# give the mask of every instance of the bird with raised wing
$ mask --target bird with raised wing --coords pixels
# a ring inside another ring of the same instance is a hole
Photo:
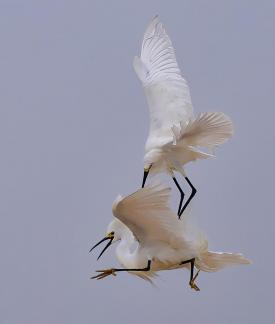
[[[98,257],[99,259],[109,246],[117,241],[120,241],[116,249],[116,256],[123,268],[113,268],[102,270],[98,270],[99,274],[92,277],[92,279],[101,279],[111,275],[115,276],[118,272],[127,271],[144,279],[151,281],[158,271],[185,268],[190,268],[190,277],[189,284],[192,289],[199,290],[195,282],[196,279],[199,271],[213,272],[232,265],[249,264],[250,262],[241,254],[208,251],[208,244],[206,239],[195,226],[188,223],[188,218],[185,217],[182,221],[178,221],[177,217],[173,211],[169,208],[170,188],[160,184],[156,184],[142,188],[130,195],[124,198],[120,196],[116,199],[113,205],[113,214],[115,218],[111,222],[108,227],[107,234],[101,241],[92,247],[91,251],[105,240],[108,240],[108,243]],[[195,267],[198,272],[194,274]]]
[[[144,168],[142,187],[144,187],[148,174],[162,172],[166,172],[171,175],[180,193],[180,200],[178,210],[178,216],[180,217],[196,193],[196,189],[187,176],[183,167],[186,163],[200,159],[204,159],[213,156],[212,152],[213,148],[223,143],[233,135],[233,126],[229,117],[220,112],[211,112],[201,113],[195,118],[193,114],[193,109],[188,84],[181,74],[176,59],[175,52],[170,39],[157,15],[150,23],[144,34],[140,57],[135,57],[133,62],[134,68],[138,76],[142,83],[149,108],[150,114],[150,125],[149,134],[145,145]],[[183,206],[184,196],[184,192],[181,187],[175,176],[174,171],[176,171],[183,175],[192,190],[190,195]],[[201,147],[210,149],[211,153],[207,153],[200,150]]]

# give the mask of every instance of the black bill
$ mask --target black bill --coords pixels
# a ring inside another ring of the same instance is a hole
[[[89,252],[90,252],[95,248],[102,243],[107,240],[109,240],[109,241],[105,247],[104,248],[99,255],[97,259],[97,261],[108,248],[112,243],[112,242],[114,238],[114,234],[112,233],[111,233],[106,236],[106,237],[101,240],[91,248]]]

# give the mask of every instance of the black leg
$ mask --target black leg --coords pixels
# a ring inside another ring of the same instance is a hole
[[[184,205],[182,209],[179,214],[179,218],[180,218],[184,211],[191,201],[195,195],[197,191],[195,187],[193,186],[191,182],[188,178],[189,177],[185,177],[186,180],[190,187],[191,187],[192,191],[190,196]]]
[[[180,263],[180,265],[186,264],[189,263],[191,264],[190,276],[190,280],[189,284],[193,279],[194,273],[194,268],[195,258],[194,258],[187,260]]]
[[[150,271],[151,265],[151,260],[148,260],[147,266],[145,268],[139,269],[113,269],[116,271]]]
[[[99,274],[95,276],[91,277],[91,279],[97,279],[97,280],[105,278],[107,276],[112,275],[116,276],[116,272],[129,271],[150,271],[151,267],[151,260],[148,260],[147,266],[145,268],[137,269],[118,269],[114,268],[102,270],[98,270],[95,272],[99,272]]]
[[[142,184],[142,188],[144,188],[146,181],[147,178],[150,170],[152,166],[151,164],[150,167],[148,169],[144,169],[144,172]]]
[[[188,260],[187,260],[180,263],[180,265],[186,264],[189,263],[191,264],[190,275],[190,279],[189,284],[191,287],[191,288],[196,290],[197,291],[201,290],[196,286],[196,284],[194,282],[197,277],[199,273],[199,271],[197,272],[195,276],[194,275],[195,258],[193,258]]]
[[[176,178],[173,176],[172,178],[175,183],[177,187],[180,192],[180,201],[178,209],[178,213],[177,214],[179,217],[180,219],[182,205],[183,201],[185,195],[178,182]]]

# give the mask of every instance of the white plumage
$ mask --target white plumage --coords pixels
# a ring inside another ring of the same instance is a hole
[[[170,39],[157,15],[150,23],[144,34],[140,57],[135,57],[133,65],[136,72],[142,83],[149,108],[150,114],[150,128],[145,147],[143,187],[148,173],[167,172],[174,178],[173,170],[178,171],[185,177],[186,176],[183,166],[187,163],[194,160],[207,158],[214,155],[203,152],[198,148],[204,147],[212,150],[215,146],[220,145],[233,135],[233,126],[229,117],[222,113],[218,112],[203,113],[194,119],[192,104],[188,85],[186,81],[182,76],[175,57],[175,52]],[[188,202],[178,214],[180,216],[192,198]],[[193,196],[195,192],[191,183],[190,185],[193,190]]]
[[[179,69],[172,44],[161,22],[156,16],[148,26],[143,39],[140,57],[134,57],[134,68],[143,85],[150,112],[150,128],[145,147],[143,188],[149,172],[169,172],[181,194],[181,198],[178,211],[178,217],[183,212],[194,195],[196,191],[192,184],[186,175],[183,166],[188,162],[212,156],[213,148],[224,143],[233,133],[233,126],[229,117],[219,112],[200,113],[195,119],[188,86]],[[190,268],[190,287],[199,290],[195,282],[198,273],[194,275],[194,267],[199,271],[214,272],[231,265],[250,264],[249,260],[241,254],[208,251],[208,242],[204,235],[195,227],[188,222],[188,215],[179,221],[176,214],[169,208],[170,189],[162,184],[158,184],[145,187],[124,198],[120,196],[116,199],[113,205],[113,212],[114,218],[108,227],[107,235],[90,250],[92,250],[106,240],[110,240],[98,257],[114,242],[119,241],[116,251],[117,259],[124,268],[118,269],[114,268],[102,270],[92,278],[99,279],[125,271],[151,281],[158,271],[185,268]],[[184,176],[192,190],[191,195],[182,208],[184,194],[175,177],[173,171],[178,171]],[[200,148],[207,148],[209,152],[203,152]]]
[[[122,266],[126,269],[145,269],[149,260],[151,260],[150,268],[143,271],[131,271],[129,272],[148,280],[154,276],[157,271],[173,269],[185,267],[189,267],[189,263],[181,265],[181,262],[194,259],[194,266],[199,270],[210,272],[216,271],[230,265],[247,264],[250,262],[240,254],[236,254],[220,252],[212,252],[208,251],[208,244],[206,239],[196,227],[188,223],[187,218],[185,218],[180,222],[168,205],[170,194],[170,189],[160,184],[145,187],[124,198],[118,196],[113,205],[113,213],[115,218],[108,227],[108,233],[106,237],[113,236],[112,243],[119,240],[120,242],[116,250],[117,257]],[[101,279],[107,275],[114,274],[122,269],[109,269],[100,271],[101,273],[93,278]],[[193,274],[190,280],[191,287],[196,289],[198,287],[192,282]],[[133,244],[135,247],[133,251]]]

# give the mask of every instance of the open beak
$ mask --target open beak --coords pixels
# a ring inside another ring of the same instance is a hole
[[[102,243],[107,240],[109,240],[109,241],[105,247],[104,248],[99,255],[97,259],[97,261],[108,248],[112,243],[112,242],[114,238],[114,233],[112,232],[111,233],[107,234],[107,236],[105,237],[92,247],[89,252],[90,252],[95,248]]]

